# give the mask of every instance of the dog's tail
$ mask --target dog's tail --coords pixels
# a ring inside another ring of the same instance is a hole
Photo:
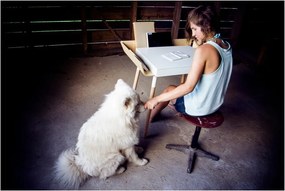
[[[55,178],[60,184],[62,186],[66,189],[78,189],[81,184],[89,177],[88,174],[84,173],[81,168],[77,165],[76,164],[75,160],[76,152],[74,149],[70,149],[63,152],[62,152],[57,161],[55,167]]]

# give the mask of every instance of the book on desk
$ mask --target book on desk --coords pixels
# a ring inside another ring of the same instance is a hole
[[[181,51],[171,51],[169,52],[161,55],[161,56],[166,59],[170,61],[175,61],[183,59],[188,58],[191,56]]]

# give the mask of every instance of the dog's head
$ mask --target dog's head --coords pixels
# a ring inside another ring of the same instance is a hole
[[[120,98],[122,102],[121,103],[125,109],[127,115],[128,115],[131,117],[137,118],[139,114],[140,113],[144,111],[145,111],[144,104],[140,99],[140,96],[126,83],[121,79],[119,79],[116,84],[115,87],[115,91]]]

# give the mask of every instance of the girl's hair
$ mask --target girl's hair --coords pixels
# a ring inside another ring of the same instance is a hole
[[[185,27],[186,35],[186,36],[189,41],[192,37],[192,33],[190,23],[191,22],[200,27],[201,27],[201,31],[206,35],[210,34],[211,32],[218,33],[220,28],[219,25],[219,20],[218,16],[213,8],[209,6],[199,6],[189,12],[186,25]]]

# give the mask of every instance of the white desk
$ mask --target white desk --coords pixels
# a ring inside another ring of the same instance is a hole
[[[136,53],[144,62],[150,70],[156,77],[160,77],[176,75],[187,74],[189,71],[192,61],[195,50],[196,49],[190,46],[168,46],[166,47],[158,47],[142,48],[138,48],[136,49]],[[179,60],[171,61],[163,57],[162,55],[165,55],[175,51],[179,51],[186,54],[190,56],[189,58],[183,58]]]
[[[169,46],[165,47],[160,47],[140,48],[136,48],[136,53],[144,63],[149,69],[153,75],[149,99],[150,98],[154,97],[156,85],[157,77],[161,77],[187,74],[189,71],[192,61],[195,50],[196,49],[190,46]],[[183,58],[179,60],[173,61],[171,61],[163,57],[162,55],[169,54],[170,52],[174,52],[175,51],[179,51],[186,54],[190,56],[189,58]],[[144,134],[144,136],[146,136],[148,131],[149,122],[151,111],[149,111],[147,117]]]

